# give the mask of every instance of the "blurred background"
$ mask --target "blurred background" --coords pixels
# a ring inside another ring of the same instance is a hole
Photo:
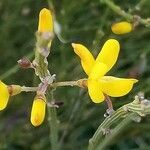
[[[136,94],[142,90],[145,94],[145,98],[150,98],[150,43],[150,29],[140,24],[133,32],[123,35],[114,35],[111,31],[111,24],[117,21],[126,20],[114,12],[104,4],[97,0],[82,0],[78,1],[70,0],[58,0],[52,1],[38,0],[0,0],[0,79],[7,84],[17,84],[29,86],[38,86],[39,80],[35,77],[33,69],[22,70],[17,66],[17,62],[21,57],[26,56],[32,61],[34,57],[35,33],[37,29],[39,11],[44,7],[53,9],[56,21],[55,27],[56,35],[52,43],[51,53],[48,59],[49,63],[49,68],[52,74],[56,74],[56,81],[75,80],[87,77],[81,67],[79,58],[75,54],[71,46],[72,42],[82,43],[90,49],[94,56],[98,54],[105,41],[109,38],[115,38],[119,40],[121,45],[121,49],[117,63],[108,74],[118,77],[133,77],[139,79],[139,82],[135,85],[133,90],[126,96],[119,98],[112,98],[114,108],[116,109],[127,103],[131,102]],[[89,138],[91,138],[97,128],[104,119],[104,114],[106,110],[106,103],[96,104],[92,103],[88,95],[86,90],[75,87],[60,87],[53,93],[56,100],[65,102],[58,110],[59,128],[59,142],[62,150],[83,150],[87,148]],[[0,150],[45,150],[50,149],[49,134],[49,128],[47,124],[47,117],[41,126],[36,128],[31,125],[30,120],[30,114],[34,93],[24,93],[10,98],[8,106],[5,110],[0,112]],[[150,149],[150,118],[146,117],[139,123],[133,123],[128,126],[112,141],[111,146],[107,149],[114,150],[139,150]],[[148,18],[150,14],[150,5],[149,0],[128,0],[124,1],[116,0],[114,2],[127,12],[138,15],[144,18]]]

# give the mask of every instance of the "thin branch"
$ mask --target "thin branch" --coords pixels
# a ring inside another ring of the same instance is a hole
[[[132,22],[134,21],[135,16],[136,16],[138,15],[133,15],[129,13],[128,13],[121,9],[121,7],[117,5],[111,0],[100,0],[100,2],[104,3],[111,9],[116,13],[119,15]],[[146,27],[150,27],[150,18],[144,19],[139,16],[138,17],[138,22],[146,26]]]
[[[49,86],[54,88],[64,86],[73,86],[71,87],[75,86],[82,87],[86,87],[87,85],[86,86],[87,82],[86,84],[87,80],[86,78],[82,78],[84,79],[80,79],[76,81],[70,81],[58,82],[50,84]]]
[[[107,104],[109,110],[113,110],[113,105],[111,100],[109,96],[105,94],[104,93],[105,97],[105,100]]]
[[[80,79],[76,81],[71,81],[57,82],[49,84],[49,87],[55,88],[59,87],[68,86],[73,86],[71,87],[75,86],[82,87],[86,87],[86,80],[88,79],[83,78],[85,79]],[[38,89],[38,87],[32,87],[22,86],[21,89],[22,93],[23,91],[26,92],[36,92]]]
[[[26,92],[36,92],[38,88],[39,87],[30,87],[22,86],[21,89],[22,93],[23,91]]]
[[[65,81],[63,82],[58,82],[50,84],[50,87],[57,88],[55,87],[68,86],[79,86],[78,81]]]

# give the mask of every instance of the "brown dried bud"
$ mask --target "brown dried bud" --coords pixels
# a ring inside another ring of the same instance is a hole
[[[21,59],[17,61],[20,67],[23,68],[28,69],[26,68],[31,68],[32,66],[32,64],[28,58],[24,57],[22,58]]]
[[[8,89],[10,96],[13,96],[18,94],[21,93],[21,86],[19,85],[8,85]]]

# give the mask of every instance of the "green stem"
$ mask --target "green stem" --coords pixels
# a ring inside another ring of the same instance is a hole
[[[146,0],[140,0],[140,1],[135,7],[135,9],[140,10],[142,8],[140,7],[144,7],[142,6],[148,1]]]
[[[54,88],[54,89],[58,87],[70,86],[74,87],[72,86],[85,87],[87,86],[85,84],[87,79],[83,78],[85,79],[81,79],[76,81],[71,81],[57,82],[49,84],[49,87]],[[30,87],[22,86],[21,89],[22,93],[23,91],[26,92],[36,92],[38,89],[38,87]]]
[[[134,113],[129,113],[131,114],[127,114],[129,115],[119,123],[113,130],[109,136],[108,136],[103,140],[101,141],[103,142],[100,142],[96,149],[97,150],[103,150],[114,140],[112,139],[116,139],[115,138],[119,133],[120,135],[121,130],[122,132],[124,128],[125,129],[126,126],[127,128],[127,124],[128,125],[134,120],[132,119],[138,115]]]
[[[117,122],[120,122],[124,117],[127,118],[129,117],[131,113],[132,113],[139,116],[138,118],[134,117],[134,119],[139,119],[139,117],[142,117],[146,115],[150,114],[150,101],[145,99],[142,101],[141,102],[137,96],[136,96],[134,101],[131,103],[125,105],[120,108],[114,112],[113,111],[112,115],[107,117],[98,128],[93,136],[89,141],[89,143],[88,150],[95,150],[95,148],[99,145],[101,145],[101,142],[107,140],[104,135],[106,135],[112,126],[113,125]],[[110,144],[108,143],[112,141],[110,140],[105,143]]]
[[[50,87],[57,88],[55,87],[68,86],[73,86],[71,87],[75,86],[82,87],[86,87],[86,83],[87,79],[83,78],[85,79],[80,79],[76,81],[70,81],[58,82],[50,84]]]
[[[54,83],[53,82],[53,78],[50,74],[48,68],[47,55],[46,57],[42,51],[43,50],[48,53],[50,52],[50,47],[52,38],[50,36],[49,39],[44,39],[44,37],[43,33],[38,33],[37,31],[37,41],[36,45],[35,54],[34,64],[36,67],[36,73],[39,77],[42,80],[46,79],[48,76],[50,81],[51,79],[51,83],[48,84]],[[47,107],[48,109],[48,124],[50,128],[50,135],[51,149],[54,150],[58,150],[58,123],[56,109],[55,107]],[[49,87],[46,92],[46,95],[47,101],[54,102],[53,93],[53,92]]]
[[[30,87],[22,86],[21,89],[22,93],[23,91],[26,92],[36,92],[38,89],[38,87]]]
[[[100,2],[104,3],[111,9],[116,13],[119,15],[132,22],[134,19],[134,15],[132,15],[129,13],[128,13],[121,9],[121,7],[117,5],[111,0],[100,0]],[[145,19],[139,18],[138,22],[148,27],[150,27],[150,18]]]
[[[126,112],[120,109],[117,110],[119,111],[113,112],[115,113],[111,116],[106,118],[98,128],[93,136],[89,141],[89,143],[88,150],[94,150],[94,149],[98,144],[101,138],[103,138],[103,137],[111,125],[115,122],[119,121],[123,115],[124,116],[126,113]]]
[[[55,107],[48,107],[48,106],[47,104],[48,112],[48,121],[50,129],[50,131],[51,131],[49,135],[50,137],[51,145],[51,149],[53,150],[57,150],[59,149],[58,140],[58,123],[57,116],[57,112]],[[53,89],[50,93],[48,88],[47,97],[50,101],[50,102],[54,102],[55,101],[53,97]]]

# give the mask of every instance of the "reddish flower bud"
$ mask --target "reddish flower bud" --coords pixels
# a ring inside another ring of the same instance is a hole
[[[20,67],[23,68],[28,69],[26,68],[31,68],[32,66],[32,64],[28,58],[24,57],[22,58],[21,59],[17,61]]]

